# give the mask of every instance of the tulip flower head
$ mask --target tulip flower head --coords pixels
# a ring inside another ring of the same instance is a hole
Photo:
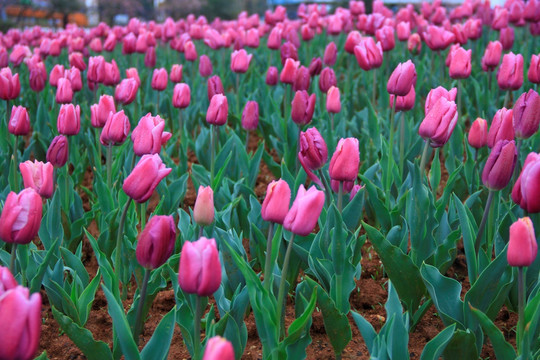
[[[219,336],[214,336],[208,340],[204,354],[203,360],[234,360],[235,356],[234,349],[231,342]]]
[[[54,138],[52,142],[47,151],[46,158],[47,162],[51,163],[55,167],[63,167],[66,163],[68,159],[69,155],[69,145],[67,137],[63,136],[64,135],[59,135]]]
[[[289,210],[289,205],[291,197],[291,191],[289,186],[286,181],[280,179],[276,181],[274,179],[267,187],[267,192],[261,208],[261,215],[263,220],[280,224],[282,224]]]
[[[238,73],[243,73],[247,72],[253,55],[251,54],[248,55],[246,51],[243,49],[239,49],[241,50],[235,51],[231,54],[231,63],[230,67],[233,72]]]
[[[181,109],[188,107],[190,103],[191,99],[191,91],[189,85],[182,83],[177,83],[174,88],[173,93],[173,97],[172,102],[174,107]]]
[[[206,121],[210,124],[221,126],[227,122],[228,114],[228,103],[227,98],[221,94],[217,94],[212,97],[206,116]]]
[[[218,289],[221,283],[221,265],[215,239],[208,239],[202,236],[199,240],[192,242],[186,240],[181,251],[178,278],[179,287],[185,292],[191,294],[196,294],[199,296],[210,296]]]
[[[535,134],[538,130],[540,122],[540,97],[538,93],[532,89],[527,92],[522,94],[515,103],[513,109],[513,125],[516,137],[522,139],[526,139]]]
[[[209,186],[206,187],[200,186],[199,189],[193,212],[194,219],[197,224],[201,226],[207,226],[211,224],[214,220],[214,208],[213,191],[211,187]]]
[[[391,75],[388,81],[387,86],[387,91],[391,94],[399,96],[406,96],[410,91],[411,87],[415,87],[417,76],[415,66],[410,59],[407,62],[398,64],[398,65]]]
[[[511,193],[513,201],[529,213],[536,213],[540,212],[540,154],[532,152],[528,154],[528,155],[524,163],[521,173],[515,183]]]
[[[502,108],[497,111],[494,116],[488,134],[488,147],[492,149],[499,140],[514,140],[515,134],[513,123],[513,110],[511,109]]]
[[[139,236],[136,249],[136,258],[140,265],[148,269],[156,269],[165,263],[173,253],[176,239],[176,227],[172,216],[166,216],[156,215],[151,218]]]
[[[162,68],[158,69],[154,69],[154,70],[151,83],[152,89],[159,91],[162,91],[166,89],[167,85],[168,77],[166,69]]]
[[[430,146],[435,148],[444,146],[449,139],[454,129],[458,119],[457,106],[454,101],[449,101],[446,97],[442,96],[429,111],[419,127],[419,133],[422,138],[430,140]]]
[[[124,192],[134,200],[139,203],[144,203],[150,198],[155,189],[163,178],[164,178],[173,170],[165,166],[158,154],[148,155],[143,155],[128,177],[124,180],[123,187]]]
[[[256,130],[259,122],[259,104],[255,101],[248,101],[246,104],[242,113],[241,122],[243,128],[247,130]]]
[[[477,118],[473,123],[469,131],[468,137],[468,141],[470,145],[474,148],[479,149],[487,145],[488,139],[488,128],[487,121],[481,118]]]
[[[42,201],[40,195],[32,188],[27,188],[18,193],[10,192],[5,202],[0,218],[0,239],[7,243],[28,244],[37,235],[40,227],[42,216]]]
[[[104,127],[103,128],[100,137],[100,141],[103,145],[108,146],[109,144],[116,145],[122,144],[126,139],[129,133],[131,125],[127,116],[125,115],[124,110],[115,113],[109,112],[109,115]]]
[[[297,235],[306,236],[310,234],[314,229],[317,223],[324,204],[325,198],[324,192],[318,190],[313,186],[306,191],[303,185],[300,185],[295,199],[283,222],[283,227],[287,230]]]
[[[538,247],[535,235],[533,224],[529,217],[525,217],[519,219],[510,226],[510,233],[508,246],[507,259],[509,266],[521,267],[530,266],[536,258],[538,250]]]
[[[337,181],[355,181],[358,176],[359,164],[360,161],[359,156],[359,144],[358,139],[350,137],[352,138],[341,138],[330,161],[329,170],[330,178]]]
[[[166,144],[167,141],[171,138],[172,134],[164,131],[165,125],[165,121],[158,115],[154,117],[149,113],[141,118],[138,124],[134,129],[131,135],[131,140],[132,138],[134,152],[138,157],[147,154],[159,154],[161,150],[161,146]]]
[[[304,125],[309,123],[312,119],[315,107],[316,99],[316,94],[309,95],[307,91],[304,90],[296,92],[292,102],[291,103],[291,117],[294,122],[299,125]]]
[[[482,181],[486,187],[492,190],[500,190],[507,186],[512,176],[517,158],[517,153],[514,140],[510,141],[506,140],[499,140],[492,149],[487,160],[482,173]]]
[[[12,134],[17,136],[22,135],[27,135],[30,131],[30,127],[29,116],[27,111],[25,107],[19,106],[13,106],[12,109],[8,125],[8,131]]]
[[[51,198],[54,188],[53,177],[54,167],[50,162],[44,163],[36,160],[32,161],[29,160],[19,164],[19,168],[22,175],[25,188],[33,188],[42,198]]]

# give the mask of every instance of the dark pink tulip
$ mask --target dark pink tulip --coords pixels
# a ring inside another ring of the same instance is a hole
[[[280,224],[282,224],[289,210],[289,206],[291,195],[291,191],[288,184],[284,180],[280,179],[277,181],[272,181],[268,186],[266,196],[262,204],[261,213],[263,220]]]
[[[125,70],[126,74],[126,78],[136,80],[138,87],[140,87],[141,83],[137,68],[129,68]]]
[[[10,192],[7,197],[0,218],[0,239],[8,243],[27,244],[33,240],[38,233],[40,227],[42,216],[42,200],[39,194],[32,188],[27,188],[18,193]],[[2,345],[0,352],[4,347]]]
[[[103,49],[108,52],[112,52],[116,46],[117,41],[116,36],[112,33],[110,33],[105,40],[105,41],[103,44]]]
[[[195,45],[192,41],[188,40],[184,45],[184,55],[186,60],[192,62],[196,61],[197,57],[198,59],[198,54]]]
[[[259,104],[255,101],[248,101],[246,104],[242,113],[241,122],[243,128],[247,130],[254,130],[258,127],[259,119]]]
[[[203,77],[207,77],[211,75],[213,71],[212,63],[211,62],[210,58],[206,55],[201,55],[199,59],[199,74]]]
[[[72,104],[65,104],[61,106],[57,120],[57,128],[59,133],[63,135],[75,135],[79,133],[80,129],[80,109],[79,105],[75,106]]]
[[[207,226],[211,224],[214,220],[214,204],[213,191],[210,186],[202,187],[204,186],[199,186],[198,192],[196,200],[193,211],[194,220],[198,225],[203,226]]]
[[[292,87],[293,91],[306,90],[306,91],[309,89],[311,81],[311,77],[308,68],[304,67],[305,66],[300,66],[296,72],[295,79],[292,85]]]
[[[221,282],[221,265],[215,239],[209,239],[202,237],[198,240],[193,242],[187,241],[183,245],[180,258],[178,281],[180,287],[185,293],[196,294],[199,296],[209,296],[219,289]]]
[[[47,78],[47,74],[44,63],[40,61],[39,65],[34,65],[29,68],[29,84],[31,89],[36,92],[41,92],[44,88],[46,84]]]
[[[402,112],[411,110],[414,107],[415,101],[416,92],[414,87],[411,87],[411,89],[407,95],[403,96],[397,96],[395,102],[395,111],[402,111]],[[391,108],[394,101],[394,99],[395,95],[391,94],[390,95],[389,100],[390,106]]]
[[[540,56],[538,55],[532,54],[531,59],[530,66],[528,70],[528,80],[533,83],[537,83],[536,84],[540,83]]]
[[[298,68],[300,64],[301,63],[290,58],[288,58],[285,63],[283,68],[280,74],[280,80],[282,83],[289,84],[293,84],[296,74]]]
[[[537,92],[531,89],[527,93],[523,93],[514,104],[513,113],[513,122],[516,138],[527,139],[536,133],[539,127],[540,119],[540,97]]]
[[[12,100],[16,99],[19,95],[20,91],[20,87],[19,74],[12,75],[11,69],[8,66],[0,70],[0,98],[4,100]]]
[[[331,190],[338,194],[339,190],[340,183],[343,184],[342,189],[344,194],[347,194],[351,192],[354,186],[354,181],[341,181],[343,182],[337,181],[332,179],[330,183]]]
[[[89,60],[87,75],[87,79],[95,83],[103,83],[106,75],[106,63],[103,56],[98,56],[94,57],[90,57]],[[52,71],[50,77],[51,86],[53,84],[51,81],[53,77]],[[63,75],[63,68],[62,73]],[[54,72],[54,67],[53,70]]]
[[[510,231],[507,256],[509,266],[522,267],[530,266],[535,260],[538,252],[538,247],[533,223],[529,217],[525,217],[519,219],[510,226]]]
[[[509,141],[507,140],[499,140],[492,149],[487,160],[482,173],[482,180],[484,185],[491,190],[500,190],[507,186],[511,179],[517,159],[517,153],[514,140]]]
[[[318,190],[313,186],[306,191],[303,185],[300,185],[295,199],[283,222],[283,227],[287,230],[297,235],[306,236],[310,234],[314,229],[318,221],[325,199],[324,192]]]
[[[454,101],[449,101],[446,97],[442,96],[438,100],[429,111],[419,127],[419,133],[422,138],[430,140],[430,146],[435,148],[444,146],[449,139],[454,129],[458,119],[457,106]]]
[[[98,128],[102,128],[105,124],[109,116],[110,111],[111,112],[115,113],[116,111],[114,100],[112,96],[108,95],[101,95],[98,104],[91,105],[91,122],[92,126]]]
[[[84,61],[83,54],[78,52],[74,52],[74,53],[69,54],[69,59],[70,67],[75,67],[82,71],[86,70],[87,66],[85,62]]]
[[[252,28],[247,31],[246,36],[246,46],[250,47],[251,48],[258,48],[260,43],[260,38],[257,29]]]
[[[56,93],[56,102],[60,104],[64,104],[71,103],[73,98],[73,91],[70,80],[66,78],[62,78],[58,80],[58,85]]]
[[[313,58],[308,68],[311,77],[312,76],[313,77],[320,74],[322,70],[322,61],[320,57],[316,57],[318,58]]]
[[[415,33],[409,37],[407,44],[408,49],[411,54],[419,54],[421,50],[422,46],[422,42],[419,34]]]
[[[69,155],[69,146],[67,137],[63,136],[64,135],[59,135],[54,138],[47,151],[46,158],[47,162],[51,163],[55,167],[59,167],[57,168],[63,167],[66,163],[68,159]]]
[[[104,64],[105,70],[105,75],[103,79],[103,84],[107,86],[114,86],[120,83],[120,73],[117,64],[114,59],[109,63],[105,62]]]
[[[487,121],[481,118],[477,118],[472,124],[468,136],[468,143],[474,148],[479,149],[487,145],[488,139],[488,130]]]
[[[328,154],[327,146],[324,139],[315,127],[314,127],[300,133],[300,147],[298,157],[303,166],[308,168],[310,170],[318,170],[327,162]]]
[[[182,109],[187,107],[190,104],[191,96],[190,86],[184,83],[179,83],[175,85],[173,92],[173,97],[172,102],[174,107]]]
[[[183,65],[173,64],[170,72],[170,80],[174,83],[180,83],[182,82],[183,74]]]
[[[231,342],[219,336],[214,336],[208,340],[204,353],[203,360],[234,360],[235,356],[234,349]]]
[[[279,27],[274,27],[271,31],[268,37],[267,42],[267,46],[269,49],[276,50],[280,48],[282,39],[281,30]]]
[[[130,54],[135,53],[136,49],[136,44],[137,40],[136,36],[132,33],[130,32],[129,34],[122,39],[122,45],[123,45],[122,49],[122,53],[125,54]]]
[[[12,63],[14,67],[18,67],[22,63],[24,59],[31,56],[32,54],[30,50],[27,46],[21,45],[15,45],[9,57],[9,61]]]
[[[135,100],[139,86],[137,80],[132,78],[129,78],[122,80],[120,84],[116,86],[115,93],[115,97],[114,95],[115,100],[123,104],[123,105],[127,105],[131,103]]]
[[[277,84],[278,78],[278,71],[276,67],[272,66],[270,66],[267,71],[266,77],[265,81],[267,85],[271,86],[275,86]]]
[[[349,2],[349,7],[351,14],[357,16],[365,13],[365,6],[363,1],[356,1],[352,0],[350,1]]]
[[[292,102],[291,103],[292,108],[291,111],[291,117],[294,122],[299,125],[304,125],[308,123],[312,120],[313,115],[316,101],[316,94],[309,95],[307,91],[304,90],[296,92]]]
[[[217,75],[213,75],[215,76],[210,77],[207,82],[207,90],[208,100],[210,101],[214,95],[220,94],[224,94],[224,90],[220,77]]]
[[[144,65],[148,68],[154,68],[156,64],[156,51],[155,47],[148,47],[145,53],[144,61]]]
[[[294,61],[298,61],[298,54],[297,49],[294,44],[290,43],[292,42],[286,41],[280,48],[280,57],[282,65],[284,65],[287,59],[290,58],[294,60]]]
[[[143,155],[128,177],[124,180],[123,187],[124,192],[135,201],[138,203],[144,203],[150,198],[155,189],[163,178],[164,178],[173,170],[165,166],[158,154],[148,155]]]
[[[444,28],[432,25],[429,25],[426,30],[423,34],[423,38],[426,44],[431,50],[436,51],[440,51],[445,49],[452,44],[455,40],[455,35],[451,32],[444,29]]]
[[[54,188],[53,175],[54,167],[50,162],[44,163],[36,160],[32,161],[29,160],[19,164],[19,168],[23,179],[24,187],[27,188],[32,188],[43,198],[51,198]]]
[[[376,30],[375,34],[377,41],[381,43],[381,46],[384,52],[390,51],[390,50],[394,49],[395,45],[395,43],[394,28],[390,26],[384,26],[380,29]]]
[[[2,46],[0,46],[0,68],[8,67],[9,61],[9,56],[6,48]]]
[[[115,113],[109,112],[108,118],[104,126],[100,135],[100,141],[103,145],[108,146],[109,144],[116,145],[121,144],[125,141],[130,130],[130,123],[128,117],[124,114],[124,110]]]
[[[523,56],[520,54],[516,55],[511,52],[504,55],[503,58],[502,63],[498,71],[497,77],[497,81],[499,86],[502,90],[516,90],[520,88],[523,83],[524,72],[523,71]]]
[[[41,296],[38,292],[30,295],[28,289],[20,286],[5,291],[0,297],[0,337],[2,340],[2,345],[0,348],[0,359],[6,359],[29,360],[33,359],[39,346],[41,329],[41,309],[42,303]]]
[[[540,181],[539,183],[540,175],[540,155],[531,151],[528,155],[525,161],[521,172],[513,187],[511,195],[513,201],[529,213],[535,213],[540,212]]]
[[[359,65],[363,70],[368,71],[374,68],[378,68],[382,65],[383,57],[383,50],[379,41],[376,45],[373,38],[369,37],[363,39],[359,44],[355,46],[354,51],[355,56]]]
[[[536,0],[528,0],[526,4],[524,9],[524,13],[523,15],[525,20],[529,22],[535,22],[540,21],[540,1]]]
[[[504,51],[507,51],[512,49],[514,41],[514,28],[512,27],[508,27],[500,30],[500,37],[499,39]]]
[[[11,112],[10,118],[8,124],[8,130],[11,134],[16,135],[27,135],[30,131],[30,127],[29,116],[26,108],[19,106],[13,106]]]
[[[428,94],[425,104],[425,114],[427,115],[432,107],[436,104],[438,100],[442,97],[446,98],[449,101],[455,101],[457,93],[457,88],[453,88],[449,91],[444,88],[440,86],[435,89],[432,89]]]
[[[8,268],[6,267],[0,266],[0,298],[7,291],[14,288],[18,286],[18,284]]]
[[[82,90],[83,85],[82,84],[82,79],[81,75],[80,70],[75,67],[73,67],[69,70],[65,70],[65,75],[64,77],[70,80],[71,87],[73,91],[73,92],[77,92],[81,90]]]
[[[513,123],[513,110],[511,109],[502,108],[497,111],[494,116],[488,133],[488,147],[490,148],[494,147],[497,142],[501,140],[514,140],[515,136],[514,128]]]
[[[174,250],[176,238],[176,228],[174,220],[172,216],[156,215],[150,219],[141,233],[138,238],[136,250],[136,257],[139,264],[147,269],[156,269],[163,265],[169,258],[172,254]]]
[[[206,121],[210,124],[221,126],[227,122],[228,116],[228,101],[226,97],[222,94],[217,94],[212,97],[209,106],[206,116]]]
[[[321,92],[326,93],[327,93],[330,88],[337,85],[337,81],[335,73],[333,69],[328,67],[327,67],[322,70],[322,71],[319,77],[319,88]]]
[[[472,51],[471,49],[467,50],[459,46],[453,53],[450,64],[449,69],[449,74],[451,78],[456,79],[461,79],[468,78],[471,73],[471,57]]]
[[[337,57],[337,48],[336,44],[332,41],[327,45],[325,49],[323,58],[323,62],[325,65],[332,66],[335,64]]]
[[[166,69],[162,68],[158,69],[154,69],[151,83],[152,89],[159,91],[162,91],[166,89],[168,80],[168,77]]]
[[[142,156],[146,154],[159,154],[161,150],[161,146],[165,144],[171,138],[172,134],[164,131],[165,125],[165,121],[158,115],[154,117],[149,113],[141,118],[137,126],[133,130],[131,136],[134,152],[138,156]]]
[[[488,43],[488,44],[485,50],[484,54],[482,58],[482,69],[485,71],[493,71],[499,64],[503,49],[502,44],[498,41],[492,41]]]
[[[355,181],[358,175],[359,163],[359,144],[358,139],[350,137],[352,138],[344,138],[340,139],[330,162],[329,169],[330,178],[339,181]]]
[[[332,86],[331,86],[327,93],[326,104],[326,108],[329,113],[333,113],[335,114],[340,112],[341,110],[340,92],[338,87]]]
[[[306,24],[305,24],[301,26],[301,32],[302,40],[306,42],[308,42],[314,38],[315,34],[315,32],[313,28]]]
[[[504,28],[508,27],[509,18],[509,14],[506,8],[497,6],[494,8],[493,19],[491,25],[494,30],[500,30]]]
[[[354,54],[354,50],[355,46],[359,44],[362,40],[362,36],[359,31],[354,30],[348,33],[345,43],[344,48],[347,53],[355,55]]]
[[[399,96],[403,96],[407,95],[410,91],[411,87],[415,87],[417,75],[414,63],[410,60],[406,61],[408,62],[398,64],[398,65],[391,75],[387,83],[387,91],[391,94]]]

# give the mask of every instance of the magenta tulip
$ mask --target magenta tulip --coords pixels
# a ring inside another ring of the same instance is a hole
[[[184,292],[191,294],[196,294],[201,297],[212,295],[219,287],[221,283],[221,265],[215,239],[209,239],[202,237],[198,240],[193,242],[187,241],[184,244],[181,252],[178,279],[179,285]]]

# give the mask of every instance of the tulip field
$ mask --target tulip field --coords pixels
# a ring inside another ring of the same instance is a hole
[[[491,6],[488,0],[469,0],[449,9],[439,1],[391,8],[378,0],[370,4],[350,0],[348,8],[301,4],[294,13],[280,6],[261,15],[242,12],[232,21],[193,15],[160,23],[132,18],[125,27],[107,24],[85,29],[69,24],[65,29],[17,28],[0,34],[0,169],[0,360],[52,359],[129,360],[190,359],[201,360],[266,359],[540,359],[540,258],[537,254],[540,223],[540,0],[507,0],[503,6]]]

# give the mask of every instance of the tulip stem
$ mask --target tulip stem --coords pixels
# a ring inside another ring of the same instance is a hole
[[[397,96],[394,96],[393,98],[390,116],[390,126],[389,128],[390,134],[388,146],[387,172],[386,176],[385,187],[387,194],[386,199],[389,200],[390,196],[390,192],[392,176],[391,174],[392,170],[393,153],[394,141],[394,126],[395,108]]]
[[[194,337],[193,341],[194,357],[195,360],[200,360],[201,342],[200,334],[201,332],[201,326],[202,310],[201,297],[196,294],[196,305],[194,323]]]
[[[338,209],[341,214],[342,211],[343,191],[343,181],[339,181],[338,199],[337,204]]]
[[[425,139],[425,143],[421,159],[420,166],[420,172],[421,176],[423,176],[425,169],[426,164],[429,150],[429,141]]]
[[[485,228],[485,227],[487,220],[491,207],[491,206],[495,192],[494,190],[490,190],[488,196],[485,207],[481,222],[479,226],[477,236],[475,242],[475,250],[477,254],[480,248],[480,244]]]
[[[403,177],[404,159],[405,161],[404,156],[405,134],[405,114],[404,112],[400,112],[401,116],[400,117],[400,139],[399,150],[400,154],[399,167],[400,172]]]
[[[518,354],[523,356],[526,350],[524,344],[523,339],[525,327],[524,309],[525,305],[524,277],[524,271],[521,265],[518,269],[518,319],[517,340]],[[528,357],[524,357],[525,360]]]
[[[112,144],[110,141],[107,147],[106,170],[107,170],[107,185],[110,190],[112,186]]]
[[[118,275],[121,283],[122,277],[121,258],[122,260],[121,254],[124,225],[128,210],[132,199],[128,198],[122,212],[119,224],[117,235],[116,248],[115,261],[114,266],[115,264],[115,271]]]
[[[15,268],[16,252],[18,244],[13,242],[11,252],[10,264],[9,268],[11,272],[11,273],[15,275]]]
[[[211,166],[210,173],[211,171],[210,178],[210,186],[212,187],[214,180],[214,170],[215,163],[214,165],[215,159],[215,131],[213,123],[211,126],[211,135],[210,133],[211,141],[211,161],[210,168]]]
[[[318,169],[319,175],[322,180],[326,195],[325,198],[326,205],[329,206],[331,198],[332,198],[331,195],[330,188],[328,185],[328,183],[322,171],[322,169]]]
[[[514,169],[513,180],[514,184],[521,170],[520,159],[520,152],[523,140],[520,138],[518,139],[517,140],[516,148],[517,154],[517,159],[516,164]]]
[[[14,165],[13,174],[17,173],[18,167],[18,146],[19,136],[15,136],[13,147],[13,167]],[[19,190],[19,182],[17,177],[14,179],[16,179],[13,184],[13,191],[18,192]]]
[[[287,247],[282,269],[280,282],[277,301],[277,319],[280,329],[281,327],[283,314],[284,314],[283,308],[286,307],[286,296],[285,292],[286,282],[286,278],[288,270],[292,248],[293,243],[295,235],[296,234],[292,234],[292,236]]]
[[[267,238],[266,257],[265,261],[264,280],[264,288],[270,292],[272,282],[271,277],[272,279],[272,266],[271,262],[272,254],[272,249],[273,231],[274,223],[270,221]]]
[[[334,132],[334,114],[332,113],[330,113],[331,123],[331,131],[333,135]]]
[[[203,234],[204,227],[203,225],[199,225],[199,231],[198,238],[201,239],[199,238],[203,237],[204,233]]]
[[[146,213],[147,203],[145,202],[140,204],[140,216],[141,232],[144,228],[146,223]]]
[[[375,67],[372,71],[373,76],[372,77],[372,106],[374,109],[375,111],[376,93],[376,69]]]
[[[159,107],[160,95],[160,91],[157,91],[156,107],[156,115],[160,114],[159,113]]]
[[[136,344],[138,345],[140,336],[142,329],[142,314],[145,303],[148,283],[150,274],[150,270],[145,268],[143,280],[140,291],[139,302],[137,308],[135,325],[133,331],[134,339]]]
[[[462,81],[458,79],[457,82],[457,111],[459,115],[459,116],[463,117],[461,106],[462,85]]]
[[[246,153],[249,154],[249,146],[250,132],[248,129],[246,132]]]

